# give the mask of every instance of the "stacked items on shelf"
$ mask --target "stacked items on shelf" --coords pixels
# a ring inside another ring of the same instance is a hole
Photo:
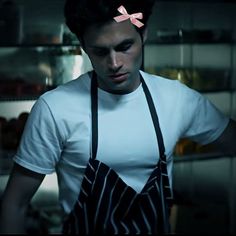
[[[9,120],[8,120],[4,117],[1,116],[0,119],[0,148],[3,150],[15,151],[17,149],[21,136],[23,132],[24,127],[28,117],[28,112],[22,112],[17,118],[13,118]]]
[[[230,88],[230,70],[225,69],[199,68],[193,67],[195,68],[173,67],[167,67],[169,66],[161,68],[155,67],[150,67],[146,68],[146,71],[169,79],[178,80],[190,87],[201,92],[218,91],[229,90]]]

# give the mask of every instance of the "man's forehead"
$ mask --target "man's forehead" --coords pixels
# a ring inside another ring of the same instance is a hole
[[[139,34],[131,23],[127,21],[118,23],[114,21],[114,22],[109,23],[98,27],[95,25],[89,27],[84,35],[85,44],[89,46],[96,47],[108,47],[115,46],[127,41],[135,40],[136,37],[139,37]]]

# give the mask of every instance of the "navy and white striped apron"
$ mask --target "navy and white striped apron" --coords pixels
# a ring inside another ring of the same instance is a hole
[[[141,78],[143,88],[151,114],[158,142],[160,158],[150,177],[140,193],[137,193],[133,188],[129,186],[120,178],[116,172],[105,164],[96,159],[97,146],[98,142],[98,116],[97,85],[97,80],[94,72],[91,84],[91,100],[92,122],[92,153],[86,168],[78,198],[73,209],[66,220],[63,226],[63,233],[68,234],[158,234],[169,233],[170,226],[169,223],[169,214],[168,203],[172,196],[170,189],[169,181],[167,171],[165,151],[163,140],[156,111],[149,91],[145,81]]]

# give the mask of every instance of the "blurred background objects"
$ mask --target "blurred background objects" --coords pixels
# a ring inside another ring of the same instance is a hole
[[[89,59],[82,49],[76,37],[69,31],[64,22],[63,11],[64,0],[44,0],[40,1],[26,0],[0,0],[0,196],[6,184],[12,165],[12,158],[15,153],[29,113],[36,99],[43,93],[75,78],[92,68]],[[143,69],[148,72],[163,76],[169,79],[178,80],[208,97],[222,112],[236,120],[236,2],[232,0],[162,0],[155,3],[154,11],[149,23],[148,39],[144,49]],[[236,157],[230,158],[217,153],[210,145],[202,146],[187,139],[180,139],[174,151],[174,188],[175,200],[171,213],[172,233],[203,233],[236,234]],[[60,233],[61,214],[58,202],[57,176],[53,174],[46,177],[31,204],[28,211],[27,229],[29,233]]]

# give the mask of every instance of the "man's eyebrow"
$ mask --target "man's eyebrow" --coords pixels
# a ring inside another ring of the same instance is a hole
[[[127,39],[123,41],[116,46],[117,47],[122,46],[126,44],[130,44],[134,42],[134,39]]]
[[[126,39],[122,41],[113,47],[116,48],[122,46],[126,44],[130,44],[134,42],[134,39],[133,38],[127,39]],[[107,49],[110,48],[104,45],[89,45],[88,47],[92,49]]]

